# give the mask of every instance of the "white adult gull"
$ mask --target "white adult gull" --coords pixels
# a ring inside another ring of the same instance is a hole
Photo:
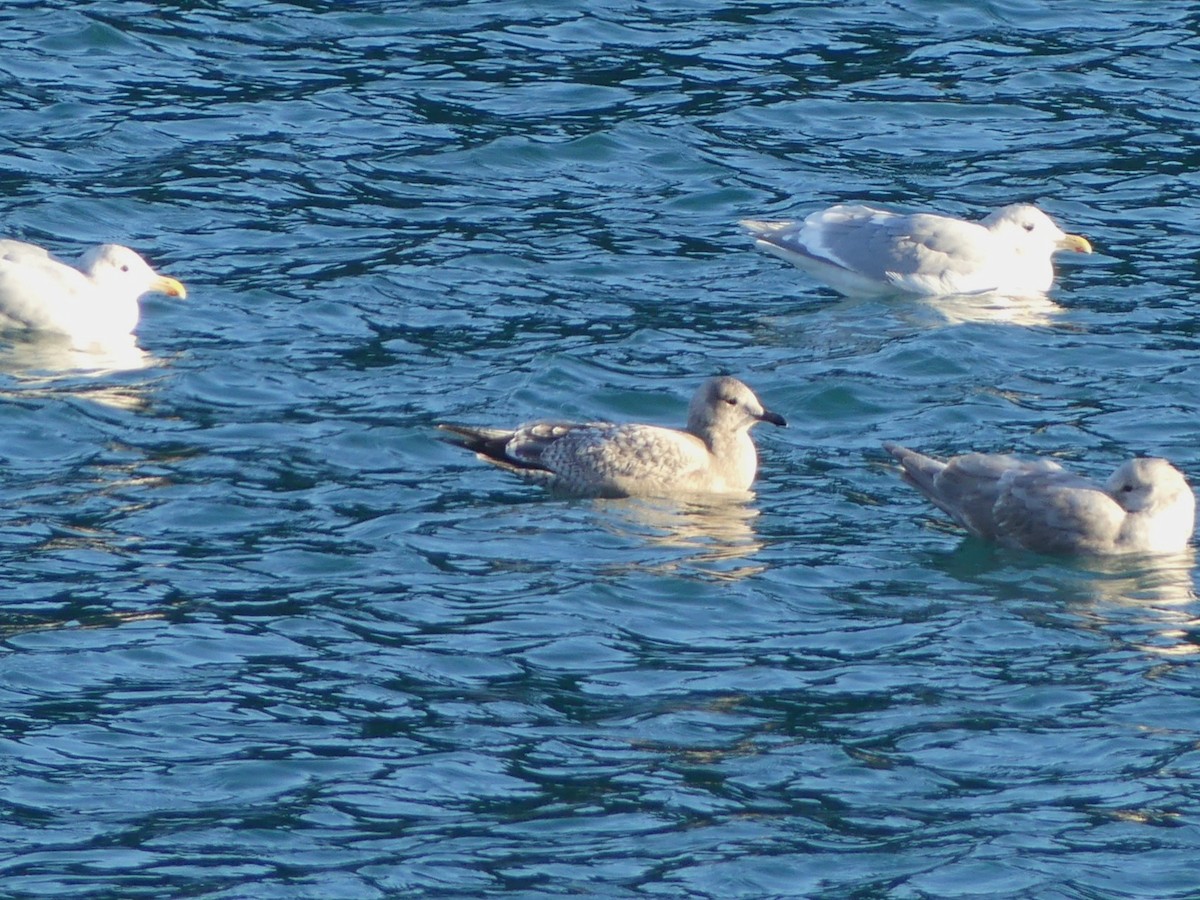
[[[1177,553],[1187,548],[1194,529],[1195,497],[1183,475],[1166,460],[1151,457],[1127,460],[1102,485],[1068,471],[1052,460],[1023,461],[1008,455],[975,453],[939,460],[894,443],[884,443],[884,449],[900,463],[903,478],[972,535],[1013,548],[1055,554]]]
[[[897,293],[932,295],[994,293],[1022,297],[1047,292],[1054,282],[1051,257],[1059,249],[1091,254],[1092,246],[1083,236],[1065,233],[1042,211],[1028,203],[1005,206],[977,223],[930,213],[902,214],[866,205],[838,205],[811,214],[801,221],[770,221],[744,220],[740,223],[756,238],[756,245],[786,260],[846,296],[874,296]]]
[[[614,497],[746,492],[757,473],[757,453],[749,432],[759,421],[785,426],[785,418],[765,408],[746,384],[725,375],[702,383],[691,401],[686,429],[679,430],[646,424],[576,423],[544,421],[508,429],[442,424],[437,427],[455,434],[453,442],[475,452],[479,458],[525,477],[544,482],[550,488],[573,495]]]
[[[60,261],[42,247],[14,240],[0,240],[0,329],[22,329],[66,334],[76,346],[105,342],[131,334],[139,319],[139,299],[144,293],[157,292],[180,298],[186,297],[185,287],[176,279],[158,274],[134,250],[114,244],[99,245],[87,251],[75,266]]]

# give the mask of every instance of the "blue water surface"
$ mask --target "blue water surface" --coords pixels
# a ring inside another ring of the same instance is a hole
[[[147,298],[135,348],[115,359],[9,334],[0,350],[0,893],[14,897],[387,897],[416,896],[1185,898],[1200,895],[1200,686],[1193,559],[1062,560],[997,550],[967,539],[895,476],[878,444],[891,439],[947,455],[972,449],[1044,454],[1098,477],[1132,454],[1167,455],[1200,484],[1196,299],[1200,292],[1200,10],[1191,2],[770,2],[186,0],[8,1],[0,12],[0,205],[4,233],[70,256],[99,241],[123,242],[190,287],[190,299]],[[1059,285],[1040,303],[843,299],[751,245],[736,220],[795,216],[849,198],[977,217],[1006,202],[1033,201],[1096,245],[1096,255],[1059,260]],[[718,371],[743,377],[792,427],[757,430],[762,470],[753,499],[714,504],[556,499],[437,440],[437,421],[507,424],[546,415],[680,424],[697,383]]]

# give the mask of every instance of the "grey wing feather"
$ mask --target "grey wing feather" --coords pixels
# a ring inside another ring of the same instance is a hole
[[[968,454],[943,462],[892,443],[884,446],[901,464],[904,478],[964,528],[977,536],[1009,546],[1047,553],[1110,552],[1124,522],[1124,512],[1096,483],[1068,472],[1052,460],[1023,461],[1011,456],[995,454]]]
[[[1002,539],[996,518],[996,506],[1010,479],[1029,464],[1010,456],[993,454],[967,454],[950,460],[934,484],[935,494],[927,495],[962,526],[976,535],[988,539]],[[1057,469],[1057,464],[1047,463]]]
[[[755,236],[759,241],[822,263],[831,264],[876,280],[886,280],[888,267],[884,263],[890,256],[893,239],[888,232],[870,224],[865,214],[862,218],[821,222],[819,243],[815,238],[813,230],[814,216],[778,230],[756,232]],[[868,214],[873,211],[861,207]]]
[[[965,228],[966,223],[931,214],[890,215],[869,207],[841,206],[813,216],[791,227],[755,235],[759,240],[822,262],[829,263],[883,282],[914,274],[937,275],[949,269],[971,270],[986,263],[979,239],[984,230],[980,226]]]
[[[1063,471],[1021,473],[1006,484],[995,506],[995,520],[998,539],[1006,545],[1049,553],[1111,552],[1119,536],[1125,517],[1124,511],[1096,484],[1084,478]]]
[[[895,245],[903,251],[912,264],[907,269],[899,270],[903,275],[922,270],[952,268],[958,270],[970,270],[986,264],[986,248],[990,245],[986,238],[986,230],[981,226],[936,215],[920,214],[903,218],[903,231],[908,233],[897,236]]]
[[[896,444],[888,443],[883,446],[901,465],[904,479],[960,525],[977,536],[987,539],[999,539],[995,508],[1007,481],[1015,473],[1031,467],[1039,471],[1062,471],[1058,464],[1048,461],[1025,463],[1011,456],[991,454],[966,454],[944,462]]]
[[[938,276],[948,271],[969,271],[986,263],[974,228],[964,228],[965,223],[927,214],[910,216],[899,216],[875,223],[864,223],[844,236],[838,235],[838,248],[850,266],[864,270],[871,269],[871,274],[882,279],[892,279],[916,274]]]

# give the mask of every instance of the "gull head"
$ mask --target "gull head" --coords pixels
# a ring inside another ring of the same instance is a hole
[[[103,293],[136,299],[146,293],[154,292],[180,298],[187,298],[186,290],[179,280],[158,274],[135,252],[129,248],[113,244],[105,244],[92,248],[80,260],[79,268]]]
[[[1091,254],[1093,248],[1087,239],[1079,235],[1065,233],[1041,210],[1029,204],[1013,204],[997,210],[982,221],[982,225],[998,236],[1018,247],[1027,248],[1027,252],[1044,252],[1048,254],[1061,249]]]
[[[1194,495],[1181,472],[1165,459],[1147,457],[1128,460],[1117,469],[1108,480],[1105,487],[1107,493],[1127,512],[1159,512],[1175,506],[1194,511]]]
[[[729,376],[710,378],[699,387],[690,404],[688,418],[688,431],[698,435],[708,435],[714,432],[735,433],[747,431],[759,422],[767,422],[786,428],[786,421],[781,415],[765,408],[750,388],[737,379]]]

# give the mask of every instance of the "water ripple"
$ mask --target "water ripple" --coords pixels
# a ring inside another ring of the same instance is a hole
[[[0,176],[9,235],[69,254],[101,240],[130,244],[190,285],[186,305],[147,300],[135,345],[102,359],[8,334],[0,351],[3,604],[0,614],[5,889],[20,894],[369,896],[585,893],[609,896],[1190,896],[1194,893],[1197,604],[1192,556],[1109,564],[1030,557],[969,542],[900,483],[877,447],[889,438],[947,454],[972,449],[1048,454],[1097,475],[1132,453],[1164,454],[1196,478],[1196,158],[1198,17],[1190,4],[867,3],[625,4],[601,0],[536,9],[514,2],[159,4],[17,2],[0,11]],[[1098,247],[1094,258],[1062,261],[1052,296],[1032,304],[842,300],[750,246],[735,224],[745,216],[791,216],[851,198],[978,216],[1011,200],[1035,200]],[[760,437],[761,476],[752,496],[718,505],[556,500],[435,440],[436,421],[519,421],[543,415],[679,423],[697,381],[719,370],[744,377],[793,427]]]

